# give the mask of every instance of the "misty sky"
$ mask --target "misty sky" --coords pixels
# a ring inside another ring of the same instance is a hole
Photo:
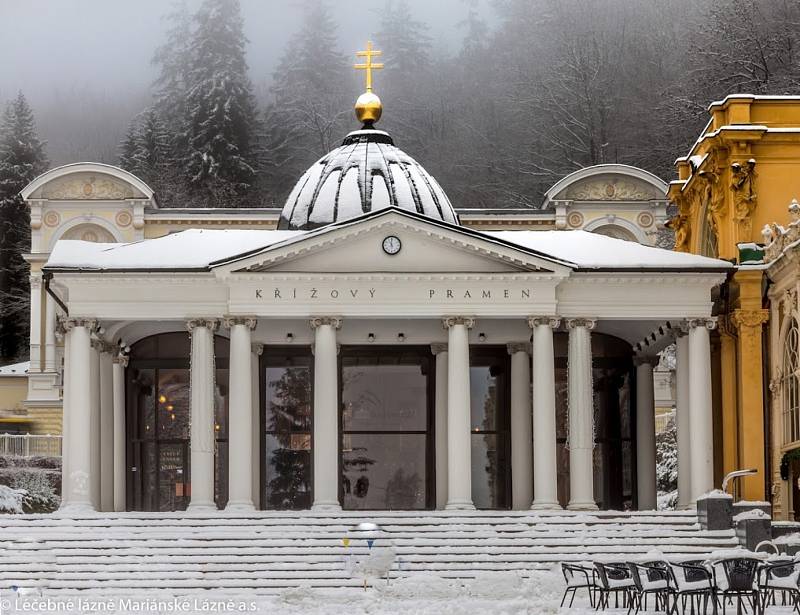
[[[0,0],[0,96],[6,98],[21,88],[34,103],[54,90],[64,91],[86,88],[114,91],[138,91],[150,85],[155,75],[151,60],[154,49],[163,42],[166,25],[162,17],[172,4],[169,0]],[[288,39],[299,27],[302,3],[297,0],[241,0],[246,34],[249,40],[248,57],[252,78],[257,87],[266,83]],[[464,0],[408,0],[420,20],[428,24],[434,42],[447,52],[458,45],[463,34],[459,24],[466,16],[467,6]],[[364,41],[377,29],[378,15],[383,0],[370,3],[346,1],[330,2],[337,10],[342,51],[350,52],[363,47]],[[373,6],[365,16],[351,7],[365,4]],[[189,1],[190,7],[198,6],[200,0]]]

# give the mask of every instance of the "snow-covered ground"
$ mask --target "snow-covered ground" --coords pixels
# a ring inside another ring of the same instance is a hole
[[[115,596],[103,594],[90,594],[70,598],[62,596],[48,600],[48,594],[0,594],[0,615],[10,615],[14,613],[65,613],[130,615],[144,613],[163,615],[175,613],[255,613],[275,615],[384,615],[400,613],[404,615],[465,615],[469,614],[516,615],[585,615],[596,612],[589,607],[585,594],[578,597],[573,608],[559,607],[564,587],[562,578],[557,569],[533,573],[528,579],[512,573],[486,573],[472,580],[460,582],[430,575],[416,576],[390,582],[370,581],[367,590],[295,588],[273,597],[261,597],[244,594],[216,594],[211,592],[188,596],[174,597],[169,595]],[[791,607],[772,607],[767,610],[768,615],[791,614]],[[627,615],[627,608],[605,610],[608,615]]]

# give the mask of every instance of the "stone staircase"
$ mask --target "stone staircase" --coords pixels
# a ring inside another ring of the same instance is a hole
[[[358,560],[370,551],[365,539],[352,529],[360,522],[374,522],[380,527],[375,549],[391,541],[397,555],[390,577],[425,574],[464,579],[488,571],[517,571],[522,574],[560,562],[599,559],[630,559],[656,548],[671,557],[698,557],[715,550],[738,546],[733,531],[701,531],[695,512],[599,512],[595,513],[482,511],[362,512],[321,513],[305,511],[228,514],[151,513],[106,514],[68,518],[57,515],[0,516],[0,591],[16,588],[59,594],[99,591],[105,594],[128,595],[156,591],[179,595],[205,590],[269,594],[306,584],[315,587],[356,587],[364,581],[349,574],[345,560],[350,553]]]

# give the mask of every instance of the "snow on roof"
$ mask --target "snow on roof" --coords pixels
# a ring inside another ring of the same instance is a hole
[[[304,235],[317,236],[329,230],[322,228],[315,231],[225,230],[192,229],[157,238],[126,244],[102,244],[82,241],[62,240],[57,242],[46,265],[48,269],[114,270],[172,270],[176,269],[205,270],[217,262],[260,250],[266,250],[289,241],[301,239]],[[550,257],[582,269],[697,269],[720,270],[732,268],[731,264],[725,261],[650,247],[580,230],[538,231],[468,231],[469,235],[483,236],[488,240],[502,241],[546,257]]]
[[[55,244],[47,264],[47,268],[104,270],[133,269],[206,269],[212,262],[264,247],[305,234],[305,231],[227,230],[190,229],[161,237],[125,244],[108,244],[71,240],[60,240]]]
[[[645,269],[709,269],[714,270],[729,269],[734,266],[726,261],[653,247],[581,230],[556,230],[554,231],[489,231],[482,233],[571,263],[580,268]]]
[[[30,367],[30,361],[21,362],[0,367],[0,377],[7,376],[19,376],[26,375]]]

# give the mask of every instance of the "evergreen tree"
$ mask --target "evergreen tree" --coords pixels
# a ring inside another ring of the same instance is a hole
[[[197,200],[208,205],[227,206],[241,202],[254,180],[257,166],[255,140],[258,129],[256,105],[247,71],[244,48],[246,43],[238,0],[205,0],[195,16],[196,26],[189,49],[190,55],[188,77],[190,85],[186,95],[186,118],[184,124],[186,151],[183,162],[190,186]]]
[[[118,163],[121,168],[135,174],[136,172],[136,163],[135,159],[138,146],[138,118],[134,118],[129,124],[125,135],[119,145],[119,159]]]
[[[135,173],[145,181],[155,185],[162,179],[166,168],[170,160],[170,137],[154,108],[150,108],[142,115],[136,140],[136,146],[133,158]]]
[[[30,299],[29,268],[22,255],[30,250],[30,213],[19,195],[20,191],[45,169],[47,162],[43,143],[36,134],[34,115],[21,91],[16,98],[8,104],[0,125],[0,360],[5,362],[23,360],[28,354],[29,313]]]
[[[309,0],[302,27],[290,40],[274,75],[272,104],[268,107],[265,146],[268,163],[264,179],[264,188],[279,205],[303,172],[317,159],[338,145],[345,134],[356,125],[351,111],[356,97],[352,73],[345,58],[337,48],[336,26],[327,3],[320,0]]]

